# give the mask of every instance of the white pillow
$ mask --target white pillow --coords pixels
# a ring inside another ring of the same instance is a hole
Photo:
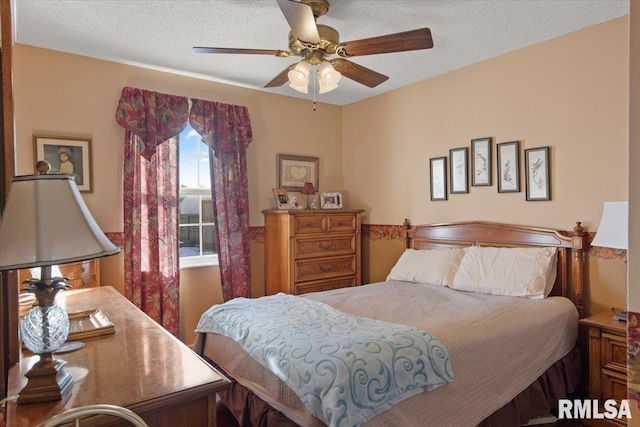
[[[464,249],[465,254],[457,271],[452,288],[464,291],[531,298],[545,298],[547,291],[547,282],[552,279],[549,271],[553,266],[556,255],[556,248],[549,247],[533,248],[504,248],[472,246]]]
[[[426,249],[422,250],[406,249],[388,275],[387,280],[393,280],[406,281],[418,283],[425,283],[443,286],[450,286],[453,282],[457,268],[464,254],[463,248],[445,248],[443,249]]]
[[[551,262],[547,276],[547,281],[545,289],[544,297],[546,298],[550,294],[553,289],[557,276],[557,270],[558,258],[557,251],[555,251],[554,255]]]

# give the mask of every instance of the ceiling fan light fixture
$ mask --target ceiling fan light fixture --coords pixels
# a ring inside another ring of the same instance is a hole
[[[321,83],[320,86],[319,90],[318,88],[318,93],[325,93],[330,92],[336,88],[338,87],[338,85],[328,86],[326,86]]]
[[[309,80],[309,76],[311,68],[310,64],[303,60],[299,62],[296,66],[287,73],[288,78],[291,83],[298,86],[307,85]]]
[[[303,84],[301,85],[295,84],[292,82],[290,82],[289,86],[294,89],[302,93],[307,94],[308,92],[308,84]]]
[[[332,66],[330,62],[323,60],[319,66],[318,74],[320,86],[330,87],[332,88],[328,90],[334,90],[341,78],[341,74]]]

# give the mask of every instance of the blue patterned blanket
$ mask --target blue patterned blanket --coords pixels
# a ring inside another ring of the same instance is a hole
[[[286,383],[300,398],[314,416],[330,426],[357,426],[402,400],[422,392],[432,390],[453,380],[448,352],[436,338],[427,332],[413,327],[374,320],[343,313],[326,304],[300,297],[279,294],[272,296],[253,299],[237,298],[211,308],[201,316],[196,332],[221,334],[235,340],[258,362]]]

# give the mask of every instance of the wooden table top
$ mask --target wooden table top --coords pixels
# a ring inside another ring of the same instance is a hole
[[[230,384],[229,380],[208,364],[193,351],[147,316],[112,287],[104,286],[96,288],[60,292],[55,301],[69,313],[98,309],[115,325],[115,334],[84,339],[85,346],[77,351],[56,355],[67,362],[65,368],[73,376],[74,384],[72,392],[64,401],[24,404],[18,405],[14,400],[7,404],[7,425],[19,427],[34,426],[46,419],[69,408],[99,403],[106,403],[124,406],[133,409],[154,406],[160,407],[178,393],[182,397],[209,395],[225,388]],[[26,352],[21,356],[21,363],[10,368],[8,397],[17,395],[27,382],[24,375],[39,358]]]

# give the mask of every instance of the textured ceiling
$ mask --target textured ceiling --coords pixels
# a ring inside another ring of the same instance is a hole
[[[263,86],[289,65],[299,61],[298,57],[285,58],[263,55],[197,54],[192,52],[192,46],[287,50],[288,25],[275,0],[160,0],[15,0],[16,39],[18,43],[145,67],[296,97],[311,99],[313,94],[304,95],[286,86],[264,90]],[[329,25],[340,32],[340,41],[350,41],[425,27],[431,28],[435,47],[427,50],[355,57],[352,61],[388,76],[389,80],[372,89],[343,77],[337,90],[317,96],[318,101],[339,105],[345,105],[493,57],[628,14],[629,0],[379,0],[330,0],[330,12],[318,18],[318,23]]]

